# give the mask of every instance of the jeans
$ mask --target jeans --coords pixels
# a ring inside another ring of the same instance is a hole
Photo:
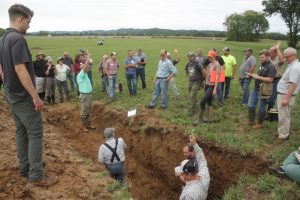
[[[226,82],[222,83],[222,90],[224,91],[224,83],[225,85],[225,91],[224,94],[225,92],[224,97],[224,98],[228,98],[229,94],[230,85],[232,78],[230,77],[225,77],[225,81]]]
[[[116,179],[117,180],[123,185],[125,176],[125,173],[124,162],[118,162],[120,163],[112,164],[105,164],[106,169],[110,172],[112,178]]]
[[[162,98],[161,107],[167,107],[168,99],[168,82],[166,78],[164,79],[156,79],[155,84],[155,86],[152,99],[150,103],[150,105],[155,107],[157,103],[157,99],[159,96],[161,92],[162,94]]]
[[[77,96],[79,96],[80,95],[79,88],[77,81],[77,75],[79,74],[75,74],[75,78],[76,90]]]
[[[218,103],[222,103],[223,97],[223,84],[225,83],[221,82],[223,83],[218,83],[217,88]]]
[[[130,95],[136,95],[137,93],[137,78],[136,74],[126,74],[127,84]]]
[[[249,86],[251,82],[251,78],[248,79],[246,78],[243,79],[242,80],[241,78],[240,83],[242,87],[243,91],[242,103],[244,104],[248,104],[249,96]]]
[[[201,109],[205,109],[205,105],[208,104],[208,106],[212,106],[213,99],[213,95],[214,85],[205,85],[205,90],[204,95],[200,103],[200,107]]]
[[[179,97],[180,96],[177,86],[176,87],[175,77],[172,77],[169,82],[169,86],[171,87],[175,96],[175,97]]]
[[[108,78],[109,88],[109,97],[112,98],[113,98],[115,94],[115,90],[117,81],[117,74],[113,75],[110,76],[112,76],[111,80],[110,78]]]
[[[69,90],[67,85],[67,81],[61,81],[57,79],[56,80],[57,87],[60,95],[60,99],[62,102],[63,98],[63,94],[62,90],[63,88],[66,94],[67,100],[69,97]]]
[[[279,77],[278,79],[274,79],[273,82],[273,89],[272,94],[268,101],[268,106],[269,108],[273,108],[275,104],[277,97],[277,86],[280,79]]]
[[[102,78],[102,92],[105,92],[106,90],[106,88],[108,84],[108,76],[106,75],[102,75],[101,80]]]
[[[67,74],[67,79],[69,79],[72,93],[74,90],[74,72],[72,71],[68,73]]]
[[[265,113],[266,111],[267,99],[261,99],[260,96],[261,96],[259,90],[257,90],[253,89],[251,92],[248,104],[249,109],[250,108],[254,108],[255,109],[258,102],[259,104],[259,113]]]
[[[292,152],[285,160],[283,163],[282,169],[283,169],[287,176],[291,179],[295,181],[299,184],[300,184],[300,164],[295,155],[298,152],[296,151],[297,152]]]
[[[145,73],[145,68],[137,68],[136,70],[137,80],[138,82],[139,76],[140,76],[142,83],[142,88],[145,89],[146,88]]]
[[[36,181],[42,179],[44,175],[44,169],[42,164],[43,138],[43,124],[41,112],[37,112],[31,99],[23,99],[19,101],[12,103],[6,98],[6,100],[10,107],[11,108],[16,128],[16,143],[18,155],[19,163],[19,167],[20,175],[28,177],[28,181]]]

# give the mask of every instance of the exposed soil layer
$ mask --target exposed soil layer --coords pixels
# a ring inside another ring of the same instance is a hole
[[[127,118],[127,113],[117,111],[96,101],[93,106],[93,111],[92,122],[97,125],[97,129],[88,133],[84,133],[80,123],[79,112],[80,108],[73,106],[66,107],[60,106],[56,106],[47,110],[45,114],[47,120],[46,124],[51,125],[60,130],[58,133],[61,138],[65,138],[71,146],[75,148],[82,156],[90,158],[95,165],[98,163],[97,158],[99,146],[103,141],[103,130],[107,127],[112,126],[116,128],[116,136],[123,137],[128,147],[126,154],[126,180],[131,183],[130,191],[133,197],[137,199],[179,199],[181,185],[174,175],[174,167],[180,164],[183,159],[182,148],[187,142],[188,138],[183,128],[169,123],[162,122],[159,117],[159,111],[155,112],[141,108],[141,112],[133,118]],[[237,152],[220,147],[212,143],[199,138],[199,144],[203,148],[208,164],[211,176],[211,180],[208,199],[220,198],[228,187],[236,183],[240,174],[244,171],[250,175],[257,176],[265,172],[266,168],[270,162],[256,155],[250,155],[242,156]]]

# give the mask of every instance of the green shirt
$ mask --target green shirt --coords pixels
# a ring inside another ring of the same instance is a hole
[[[226,55],[222,55],[222,57],[225,63],[226,68],[225,69],[225,76],[228,77],[232,77],[233,73],[232,75],[233,70],[233,66],[237,64],[236,61],[235,57],[231,55],[225,56]]]
[[[92,93],[93,89],[92,88],[91,82],[87,74],[88,73],[85,73],[82,69],[79,74],[77,76],[77,81],[79,89],[79,92],[82,93]]]

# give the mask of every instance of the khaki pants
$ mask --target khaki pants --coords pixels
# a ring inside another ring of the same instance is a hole
[[[88,118],[91,112],[92,102],[92,94],[88,94],[80,93],[79,99],[80,97],[81,108],[80,117],[84,119]]]
[[[190,103],[190,107],[189,107],[191,112],[196,112],[197,110],[196,103],[197,105],[197,94],[201,87],[201,84],[199,83],[189,83],[189,89],[188,87],[189,93]]]
[[[281,105],[282,99],[287,95],[279,94],[277,96],[278,120],[278,131],[279,137],[280,139],[284,139],[288,137],[289,136],[289,132],[291,119],[291,114],[292,108],[295,102],[295,96],[292,96],[289,101],[288,104],[289,105],[283,106]]]

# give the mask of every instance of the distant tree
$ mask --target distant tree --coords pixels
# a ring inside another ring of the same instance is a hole
[[[262,1],[262,6],[265,6],[264,12],[269,16],[273,15],[274,14],[280,14],[282,19],[283,19],[287,26],[289,30],[288,37],[288,45],[294,47],[296,47],[297,43],[297,35],[299,31],[300,27],[300,1],[298,0],[266,0]]]
[[[5,29],[0,28],[0,38],[3,34],[4,36],[5,30]]]
[[[260,38],[269,28],[269,24],[263,13],[259,13],[254,11],[248,10],[241,14],[234,13],[226,18],[224,23],[222,23],[226,26],[227,30],[227,39],[229,40],[242,41],[254,41]]]

